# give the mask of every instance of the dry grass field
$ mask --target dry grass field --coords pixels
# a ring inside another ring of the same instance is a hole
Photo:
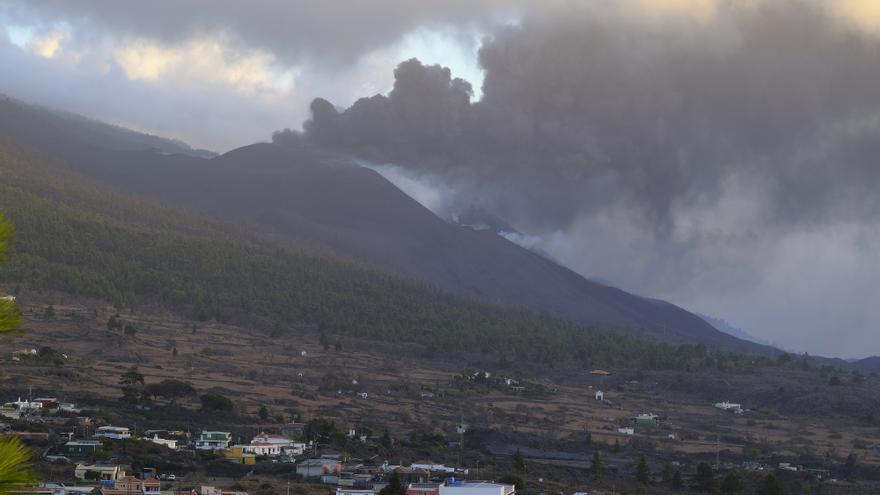
[[[495,432],[486,441],[489,446],[522,444],[537,461],[544,452],[569,452],[569,460],[548,453],[543,462],[579,462],[578,453],[586,450],[588,431],[593,442],[629,444],[673,458],[690,455],[714,457],[718,452],[731,459],[781,460],[818,459],[840,463],[852,452],[865,464],[880,465],[880,426],[841,414],[825,417],[807,409],[797,413],[782,413],[773,405],[743,402],[748,411],[740,416],[715,409],[708,397],[740,401],[738,397],[720,395],[735,390],[745,397],[757,385],[776,387],[776,371],[757,371],[752,376],[684,377],[670,372],[644,372],[634,381],[635,370],[613,370],[612,376],[599,380],[586,370],[561,366],[550,368],[481,362],[480,356],[426,356],[420,346],[340,339],[341,350],[335,350],[336,337],[330,336],[329,350],[324,348],[314,328],[271,333],[242,326],[194,321],[171,314],[145,309],[119,312],[119,319],[136,327],[134,335],[107,328],[107,321],[118,311],[95,301],[66,301],[64,297],[27,295],[21,299],[27,330],[3,341],[0,347],[0,400],[11,400],[31,387],[38,393],[74,398],[81,403],[120,397],[119,376],[135,365],[150,384],[168,378],[185,380],[200,391],[217,390],[234,399],[240,412],[254,418],[253,429],[277,429],[276,417],[299,413],[307,418],[328,417],[346,426],[368,426],[379,433],[385,428],[402,437],[413,431],[441,434],[455,440],[455,426],[463,421],[474,431]],[[483,369],[505,376],[515,376],[527,384],[525,391],[468,384],[454,379],[466,368]],[[63,367],[12,361],[13,350],[49,346],[69,356]],[[624,436],[616,431],[638,413],[655,413],[665,418],[659,427],[636,427],[636,436]],[[716,392],[701,387],[703,379],[710,384],[721,379],[726,385]],[[269,420],[257,420],[256,411],[265,404],[270,412]],[[594,392],[603,388],[606,402],[595,401]],[[197,398],[181,401],[182,406],[197,408]],[[46,306],[53,305],[54,317],[46,318]],[[876,394],[877,377],[867,379]]]

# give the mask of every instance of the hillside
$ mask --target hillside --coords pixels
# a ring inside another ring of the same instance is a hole
[[[217,154],[208,150],[194,149],[180,140],[170,139],[134,131],[118,126],[108,124],[76,114],[29,104],[19,100],[0,94],[0,127],[13,127],[19,135],[27,135],[32,137],[43,136],[48,137],[41,143],[61,153],[72,143],[103,147],[110,149],[135,151],[146,150],[164,154],[182,154],[210,158]]]
[[[767,348],[721,333],[701,318],[667,302],[645,298],[589,280],[537,254],[520,247],[495,234],[446,223],[374,172],[354,165],[347,160],[306,150],[290,150],[269,144],[247,146],[212,159],[127,148],[110,143],[78,140],[72,133],[59,131],[60,125],[22,126],[7,118],[0,118],[0,130],[70,164],[74,170],[123,190],[167,202],[235,223],[280,245],[341,257],[421,280],[441,289],[491,302],[526,307],[582,323],[610,325],[634,335],[675,343],[700,343],[714,347],[753,352],[774,352]]]
[[[330,333],[399,342],[416,342],[431,350],[466,351],[514,356],[522,360],[544,361],[569,360],[585,365],[636,365],[648,368],[690,368],[704,366],[705,349],[670,346],[632,339],[598,328],[591,328],[521,309],[480,303],[400,277],[351,263],[279,248],[238,234],[235,228],[115,193],[6,140],[0,140],[0,205],[17,227],[10,263],[0,270],[0,281],[13,290],[16,286],[41,291],[55,291],[108,301],[120,307],[153,305],[207,319],[238,323],[273,333],[306,326]],[[733,355],[726,361],[732,365],[747,360]]]

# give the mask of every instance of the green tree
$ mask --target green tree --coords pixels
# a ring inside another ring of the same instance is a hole
[[[637,479],[640,483],[644,484],[648,484],[651,482],[652,474],[649,466],[644,456],[641,456],[639,462],[637,466]]]
[[[758,495],[785,495],[785,491],[781,484],[774,474],[771,473],[766,476],[760,486],[758,491]]]
[[[516,471],[521,473],[526,472],[527,468],[526,464],[526,460],[523,454],[517,449],[513,456],[514,467]]]
[[[122,387],[123,397],[123,401],[130,403],[136,403],[141,399],[144,386],[144,377],[138,370],[136,366],[132,366],[131,368],[120,376],[119,383]]]
[[[197,390],[189,383],[173,379],[165,379],[157,383],[146,385],[143,390],[143,394],[148,396],[165,398],[173,404],[177,399],[195,395]]]
[[[515,474],[509,474],[502,477],[498,480],[501,483],[509,485],[514,485],[517,490],[521,490],[526,487],[526,483],[524,479],[520,476]]]
[[[221,394],[214,392],[210,392],[203,395],[200,398],[202,406],[202,410],[209,411],[231,411],[234,407],[232,400]]]
[[[696,491],[703,492],[712,493],[716,491],[717,486],[713,471],[710,465],[706,463],[701,463],[697,466],[697,470],[693,480],[693,487]]]
[[[600,479],[603,472],[604,468],[599,451],[598,450],[594,452],[590,468],[590,471],[596,480]]]
[[[406,491],[406,487],[402,483],[400,479],[399,473],[395,470],[392,475],[387,486],[384,487],[379,493],[379,495],[405,495]]]
[[[265,405],[261,405],[258,412],[258,415],[261,420],[267,420],[269,416],[269,412],[267,407]]]
[[[667,463],[664,468],[664,469],[661,474],[661,475],[663,482],[667,483],[671,482],[672,479],[674,474],[673,469],[671,465]]]
[[[743,491],[744,487],[742,482],[738,476],[734,473],[729,473],[723,478],[720,486],[721,490],[721,493],[728,494],[734,494]]]
[[[390,451],[393,445],[393,441],[387,429],[386,429],[383,434],[382,441],[382,445],[385,449]]]
[[[3,439],[0,439],[0,495],[5,494],[23,484],[34,482],[36,479],[30,470],[30,453],[16,436]],[[0,299],[0,333],[6,333],[17,330],[22,318],[13,299]],[[0,214],[0,261],[5,261],[7,250],[7,242],[13,231],[12,227],[4,217]]]
[[[681,472],[680,470],[676,470],[672,476],[671,483],[672,489],[679,490],[684,487],[684,483]]]

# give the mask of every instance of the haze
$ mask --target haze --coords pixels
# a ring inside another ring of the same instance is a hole
[[[879,354],[880,206],[880,9],[872,0],[790,0],[727,2],[704,0],[629,0],[610,8],[607,2],[418,2],[388,1],[375,3],[186,1],[151,4],[87,1],[0,1],[0,92],[219,151],[274,138],[294,146],[305,140],[349,154],[378,170],[439,215],[450,219],[472,210],[508,223],[506,237],[546,254],[581,273],[641,294],[667,299],[693,311],[723,318],[758,337],[797,351],[848,358]]]

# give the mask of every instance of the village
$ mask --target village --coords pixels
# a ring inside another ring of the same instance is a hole
[[[388,459],[358,458],[320,442],[315,423],[294,422],[281,425],[272,432],[261,431],[250,437],[238,432],[202,429],[197,431],[132,427],[97,423],[92,417],[97,411],[58,398],[29,396],[5,403],[0,408],[0,417],[18,427],[31,426],[36,431],[20,431],[1,421],[0,429],[42,450],[41,460],[52,465],[61,476],[15,493],[23,495],[121,495],[144,494],[243,495],[247,492],[232,473],[243,473],[245,478],[263,466],[280,480],[286,480],[288,491],[292,480],[298,486],[322,486],[334,490],[336,495],[375,495],[381,493],[412,495],[513,495],[522,481],[515,476],[506,476],[497,482],[479,478],[479,462],[473,470],[461,464],[461,446],[468,426],[462,423],[456,427],[457,441],[448,441],[448,447],[459,448],[458,461],[449,465],[431,460],[402,463]],[[143,449],[143,444],[160,458],[177,459],[180,455],[214,464],[210,478],[193,474],[181,466],[161,469],[143,464],[145,459],[125,455]],[[638,413],[620,426],[616,433],[622,437],[634,437],[637,431],[657,429],[665,418],[653,413]],[[461,374],[462,380],[500,386],[521,394],[523,386],[519,380],[480,370]],[[345,442],[390,446],[393,441],[386,430],[384,435],[376,435],[367,428],[344,431]],[[780,463],[777,469],[796,472],[803,469],[820,479],[831,477],[830,471]],[[745,411],[740,404],[723,401],[712,406],[729,414],[742,415]],[[770,470],[770,466],[754,462],[739,466],[755,471]],[[589,399],[599,403],[607,403],[603,390],[595,390]],[[591,374],[603,381],[612,373],[594,369]],[[217,463],[227,463],[229,472],[222,476],[218,476]],[[511,457],[518,463],[521,455],[518,450]],[[260,493],[266,493],[270,486],[264,483]],[[667,439],[675,441],[675,435],[669,432]]]
[[[277,493],[310,494],[371,495],[387,489],[397,475],[400,494],[421,495],[481,485],[487,495],[589,492],[596,495],[639,485],[639,463],[645,459],[652,493],[673,493],[677,472],[682,485],[690,486],[699,466],[708,466],[718,479],[735,472],[740,478],[760,480],[770,474],[859,494],[849,479],[853,472],[872,474],[878,458],[876,430],[859,417],[820,422],[783,402],[770,402],[779,392],[779,375],[767,375],[766,396],[750,376],[708,374],[704,377],[625,369],[547,369],[472,356],[454,361],[423,356],[417,346],[387,346],[349,338],[344,341],[308,330],[282,338],[216,323],[202,324],[157,313],[127,314],[122,329],[110,329],[116,311],[54,303],[52,320],[45,319],[47,304],[24,307],[32,323],[27,335],[13,336],[9,354],[1,357],[3,374],[0,384],[0,430],[23,439],[37,454],[40,482],[29,488],[39,493],[176,493],[272,495]],[[870,376],[859,387],[875,383]],[[850,455],[858,464],[848,468]]]

